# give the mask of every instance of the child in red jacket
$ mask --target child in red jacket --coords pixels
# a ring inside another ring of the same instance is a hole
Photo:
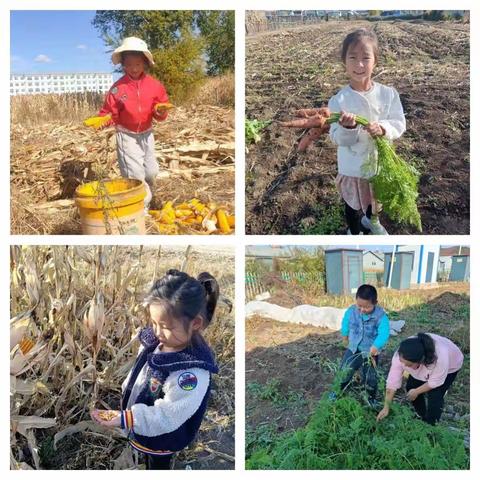
[[[162,83],[146,73],[149,67],[154,65],[153,57],[144,41],[135,37],[129,37],[124,39],[121,45],[112,54],[113,65],[122,64],[125,75],[115,82],[108,93],[103,106],[98,115],[106,119],[100,122],[101,126],[115,125],[116,131],[117,153],[120,172],[123,177],[137,179],[144,182],[147,195],[145,199],[145,206],[147,210],[155,190],[155,182],[159,169],[154,152],[154,139],[152,129],[152,118],[161,121],[166,120],[170,106],[166,90]]]

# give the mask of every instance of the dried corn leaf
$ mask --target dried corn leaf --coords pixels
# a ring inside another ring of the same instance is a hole
[[[32,395],[37,392],[45,393],[46,394],[50,393],[48,389],[45,384],[40,381],[23,380],[15,377],[16,376],[10,376],[10,394],[13,395],[17,394],[24,395]]]
[[[125,438],[125,434],[121,430],[109,428],[91,420],[85,420],[73,425],[67,427],[60,431],[55,434],[54,439],[54,449],[56,449],[58,444],[61,440],[67,436],[87,431],[87,430],[99,433],[107,434],[108,436],[112,436],[120,438]]]
[[[12,415],[10,419],[11,423],[11,429],[13,433],[19,433],[25,437],[27,433],[27,430],[31,429],[44,428],[50,428],[56,425],[56,418],[48,418],[36,416],[30,416]]]

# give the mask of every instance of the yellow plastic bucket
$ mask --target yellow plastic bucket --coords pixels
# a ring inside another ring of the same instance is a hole
[[[139,180],[122,178],[113,180],[91,182],[78,186],[75,193],[75,202],[79,210],[83,234],[145,234],[145,221],[144,200],[146,193],[143,182]]]

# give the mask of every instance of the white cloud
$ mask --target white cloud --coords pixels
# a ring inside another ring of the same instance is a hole
[[[87,49],[87,45],[83,44],[78,44],[76,48],[81,50],[85,50]]]
[[[35,57],[34,61],[38,63],[51,63],[52,61],[52,59],[46,55],[44,54],[40,54]]]

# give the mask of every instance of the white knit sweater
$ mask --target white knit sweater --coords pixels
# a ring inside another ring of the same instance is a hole
[[[378,122],[385,130],[386,139],[393,140],[398,138],[404,133],[406,126],[405,117],[398,93],[395,89],[375,82],[370,90],[366,92],[359,92],[354,90],[349,86],[344,87],[330,99],[328,106],[331,112],[342,112],[352,113],[366,118],[371,122]],[[337,153],[339,174],[354,177],[369,178],[375,174],[375,169],[366,171],[364,165],[370,157],[377,158],[377,152],[371,136],[360,125],[353,129],[347,129],[335,122],[330,129],[330,138],[338,147]]]
[[[139,403],[135,403],[138,395],[145,385],[148,366],[146,363],[138,375],[129,398],[127,409],[131,409],[133,415],[134,431],[140,435],[152,437],[175,431],[192,416],[199,408],[207,392],[210,382],[210,372],[201,368],[191,368],[172,372],[164,382],[163,387],[164,397],[155,401],[153,406],[149,406]],[[182,388],[180,380],[184,374],[193,374],[197,380],[196,388],[189,390]],[[132,372],[130,372],[122,386],[122,392],[128,383]]]

